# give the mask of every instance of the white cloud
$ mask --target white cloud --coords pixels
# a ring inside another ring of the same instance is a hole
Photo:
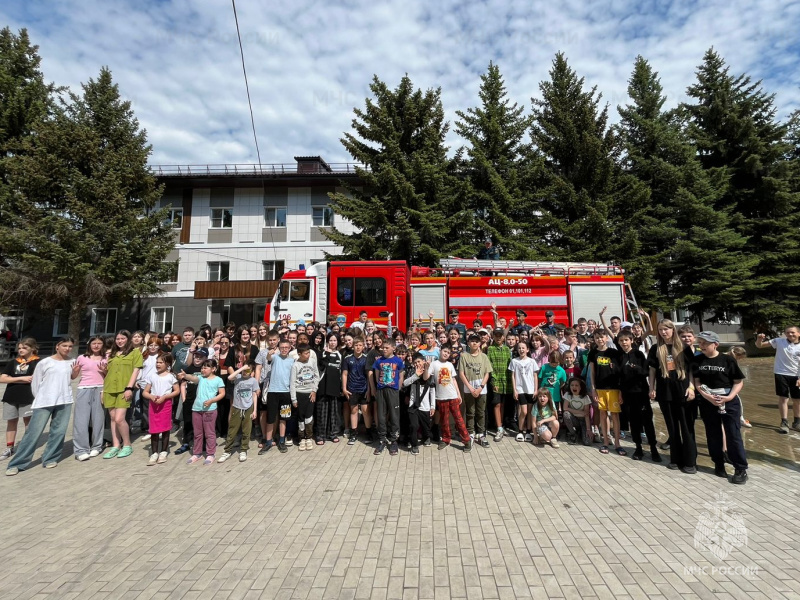
[[[562,50],[588,85],[597,85],[616,120],[616,105],[626,102],[626,88],[635,55],[642,54],[660,74],[670,107],[682,100],[706,49],[713,45],[726,59],[733,73],[747,72],[775,94],[780,117],[800,106],[797,30],[800,7],[785,0],[770,3],[712,0],[701,4],[677,1],[666,5],[618,0],[590,3],[572,0],[557,4],[508,0],[465,3],[459,0],[432,3],[392,0],[386,2],[301,0],[293,3],[239,1],[238,9],[262,162],[291,162],[294,155],[320,154],[332,163],[351,160],[338,140],[350,127],[353,107],[363,105],[373,73],[393,88],[405,72],[421,88],[440,87],[448,119],[455,120],[455,111],[476,105],[479,79],[491,59],[500,65],[511,99],[529,108],[541,80],[547,78],[554,52]],[[153,164],[190,164],[252,162],[256,160],[232,10],[227,1],[116,2],[65,0],[59,3],[3,3],[0,14],[13,29],[27,27],[34,43],[39,44],[46,78],[75,89],[107,64],[154,145]],[[452,148],[461,143],[451,130],[449,141]]]

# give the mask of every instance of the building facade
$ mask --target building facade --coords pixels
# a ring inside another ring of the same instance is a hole
[[[172,280],[161,285],[163,292],[160,296],[137,298],[123,305],[87,307],[81,337],[84,341],[91,335],[112,333],[120,329],[166,331],[179,331],[188,326],[196,328],[205,323],[216,326],[232,321],[240,324],[260,321],[284,271],[308,266],[337,252],[337,247],[325,238],[324,231],[334,225],[343,233],[353,232],[352,225],[334,215],[330,207],[329,193],[340,191],[343,180],[358,186],[359,181],[353,164],[328,164],[320,157],[295,157],[296,163],[273,165],[154,166],[153,171],[165,187],[158,208],[168,207],[175,234],[175,247],[167,259],[175,264]],[[13,322],[16,335],[32,335],[43,342],[67,333],[67,311],[57,311],[53,314],[38,314],[33,311],[16,311]]]

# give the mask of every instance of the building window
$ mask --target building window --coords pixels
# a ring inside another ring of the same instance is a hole
[[[173,229],[181,229],[182,227],[183,210],[170,208],[164,223],[171,224]]]
[[[340,306],[384,306],[386,303],[386,281],[382,278],[373,278],[358,277],[354,278],[339,278],[337,285],[337,301]]]
[[[69,323],[69,315],[68,311],[56,308],[53,326],[53,337],[56,338],[62,337],[68,335]]]
[[[178,279],[179,264],[178,261],[165,261],[165,265],[169,267],[169,271],[164,282],[162,283],[177,283]]]
[[[283,207],[265,207],[265,227],[286,227],[287,208]]]
[[[329,205],[324,207],[316,207],[312,208],[312,224],[316,227],[331,227],[333,224],[333,210]]]
[[[211,208],[211,228],[232,228],[232,219],[233,211],[229,208]]]
[[[229,270],[230,262],[208,262],[208,281],[229,281]]]
[[[156,332],[162,334],[173,329],[173,323],[174,307],[158,307],[156,308],[151,308],[150,323],[151,330]]]
[[[264,280],[278,280],[284,274],[284,261],[262,261],[262,274]]]
[[[117,309],[93,308],[91,314],[91,324],[90,331],[91,335],[112,334],[116,331]]]

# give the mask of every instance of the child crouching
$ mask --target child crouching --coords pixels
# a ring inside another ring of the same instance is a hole
[[[568,389],[563,395],[563,413],[564,423],[575,443],[580,441],[586,446],[591,445],[592,420],[591,415],[591,400],[588,396],[585,382],[576,376],[568,381]]]
[[[533,406],[532,414],[534,429],[534,438],[533,443],[537,445],[550,442],[551,447],[558,449],[559,445],[556,438],[559,431],[558,413],[550,392],[549,388],[540,388],[536,394],[536,400]]]

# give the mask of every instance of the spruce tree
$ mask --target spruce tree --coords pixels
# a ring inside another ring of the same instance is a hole
[[[472,256],[488,236],[502,252],[502,258],[513,259],[530,258],[531,252],[527,231],[531,213],[526,213],[525,190],[526,175],[531,169],[531,146],[524,141],[531,119],[524,115],[524,107],[511,103],[507,96],[505,85],[498,66],[490,62],[487,72],[481,76],[481,85],[479,90],[480,106],[456,112],[459,118],[455,126],[456,131],[469,145],[458,152],[459,175],[463,178],[457,202],[459,209],[455,216],[459,224],[458,233],[446,246],[448,253],[458,256]]]
[[[662,110],[666,100],[658,75],[644,58],[638,56],[627,88],[632,103],[617,109],[622,118],[617,129],[624,145],[625,169],[650,188],[650,204],[641,218],[642,266],[654,277],[652,288],[639,288],[636,293],[642,303],[664,312],[685,307],[702,321],[704,314],[712,312],[718,319],[740,307],[753,264],[741,253],[747,239],[732,229],[730,211],[715,209],[727,188],[727,177],[724,170],[703,170],[693,147],[684,136],[673,114]]]
[[[615,261],[635,271],[640,245],[637,222],[647,203],[648,192],[645,186],[635,178],[623,172],[618,164],[620,145],[613,129],[608,126],[607,107],[600,108],[601,94],[594,88],[584,89],[584,82],[568,64],[564,55],[560,53],[554,58],[549,80],[540,83],[541,99],[533,98],[532,141],[544,165],[537,183],[531,240],[538,255],[556,260],[583,261]]]
[[[392,90],[375,76],[370,86],[374,98],[367,98],[365,109],[354,108],[353,132],[345,133],[341,141],[354,160],[366,166],[357,170],[363,187],[344,182],[345,193],[331,194],[333,211],[354,224],[358,231],[347,235],[335,228],[324,234],[343,249],[341,257],[359,260],[393,259],[406,260],[415,265],[434,266],[454,224],[449,217],[453,211],[453,196],[457,182],[453,174],[453,161],[447,158],[444,142],[449,125],[445,122],[439,89],[423,91],[415,88],[407,75],[403,77],[396,89]]]
[[[800,285],[796,273],[800,258],[800,194],[793,183],[792,147],[788,140],[789,126],[777,120],[773,96],[764,92],[759,81],[754,82],[745,74],[734,76],[719,54],[710,48],[697,71],[697,80],[686,92],[693,101],[680,105],[687,123],[687,133],[696,147],[702,165],[707,171],[723,170],[729,182],[724,194],[716,203],[716,210],[730,212],[734,228],[749,240],[744,252],[756,263],[745,294],[742,310],[745,325],[756,327],[770,326],[779,327],[788,322],[795,322],[800,314]]]
[[[166,212],[152,210],[162,191],[146,164],[151,150],[128,102],[122,99],[108,69],[102,69],[98,78],[83,85],[82,95],[68,94],[51,116],[34,123],[35,134],[24,139],[20,152],[5,160],[11,193],[0,198],[0,208],[4,217],[0,224],[0,252],[6,261],[0,266],[0,281],[5,299],[17,306],[39,309],[69,307],[69,334],[77,339],[80,333],[81,319],[88,304],[122,302],[135,296],[159,293],[158,283],[167,280],[171,266],[163,261],[174,246],[171,225],[165,221]]]

